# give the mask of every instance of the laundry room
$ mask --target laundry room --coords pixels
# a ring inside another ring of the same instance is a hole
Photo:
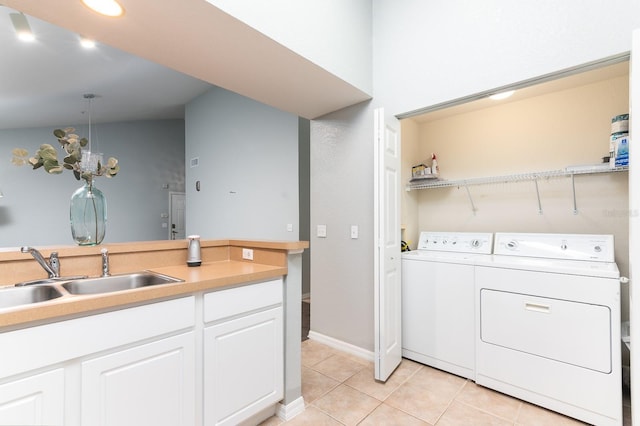
[[[628,167],[612,142],[627,130],[629,103],[629,61],[613,57],[603,65],[564,72],[533,85],[523,84],[507,98],[491,99],[487,93],[401,118],[403,191],[401,212],[402,238],[411,251],[403,255],[403,356],[474,380],[479,384],[594,424],[621,424],[621,378],[628,382],[629,351],[622,349],[620,322],[629,320],[629,286],[625,279],[629,274],[629,199]]]
[[[401,219],[403,238],[412,250],[416,248],[420,231],[576,233],[597,234],[613,234],[615,242],[615,260],[622,276],[628,276],[628,246],[629,224],[628,173],[622,168],[610,171],[607,161],[612,124],[612,118],[629,112],[629,62],[621,62],[569,75],[515,91],[511,97],[501,100],[484,98],[401,120],[402,130],[402,181],[406,190],[402,196]],[[432,153],[436,156],[439,172],[436,178],[424,180],[426,187],[420,190],[409,184],[412,178],[412,166],[423,164],[430,168]],[[628,319],[628,287],[622,285],[622,319]],[[451,186],[437,186],[441,183]]]

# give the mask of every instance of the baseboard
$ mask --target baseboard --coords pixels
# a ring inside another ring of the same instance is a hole
[[[275,415],[279,418],[285,422],[292,419],[300,413],[304,412],[305,408],[304,398],[301,396],[287,405],[280,403],[277,404],[276,409]]]
[[[343,341],[334,338],[329,336],[324,335],[314,331],[310,330],[308,335],[309,339],[313,340],[326,345],[333,348],[350,354],[372,362],[374,361],[374,353],[359,347]]]

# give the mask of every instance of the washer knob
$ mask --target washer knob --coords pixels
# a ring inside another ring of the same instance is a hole
[[[560,250],[566,250],[568,247],[566,243],[562,243],[564,244],[561,244],[560,248],[562,249]]]
[[[600,247],[599,245],[594,247],[594,251],[598,253],[602,251],[601,245]]]
[[[477,239],[473,239],[471,242],[471,246],[475,248],[479,248],[481,245],[481,244],[480,240]]]
[[[518,245],[517,241],[514,240],[507,242],[506,246],[508,249],[515,250],[518,246]]]

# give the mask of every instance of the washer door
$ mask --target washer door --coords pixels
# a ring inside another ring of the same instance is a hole
[[[605,306],[528,295],[487,289],[480,289],[480,302],[481,338],[483,342],[605,373],[610,373],[612,368],[611,359],[611,313],[609,308]]]

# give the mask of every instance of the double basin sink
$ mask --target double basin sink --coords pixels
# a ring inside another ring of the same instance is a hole
[[[109,293],[118,291],[129,290],[171,283],[181,282],[184,280],[147,271],[133,273],[94,278],[56,278],[40,280],[36,282],[20,283],[15,286],[0,289],[0,310],[25,305],[30,305],[55,299],[68,295],[89,295]]]

